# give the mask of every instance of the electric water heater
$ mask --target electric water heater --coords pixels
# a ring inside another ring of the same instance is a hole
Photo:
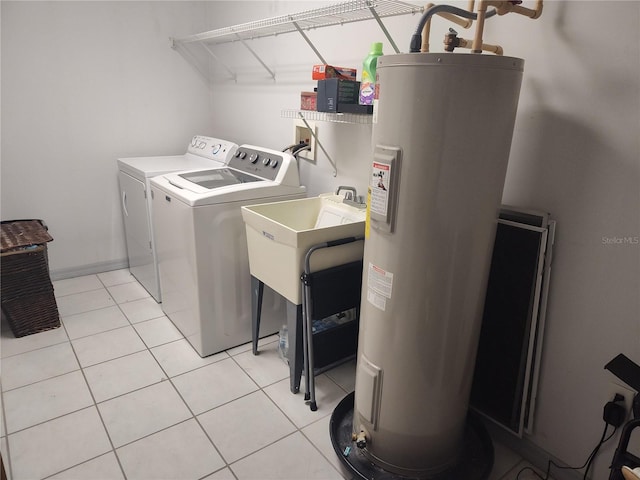
[[[445,471],[457,462],[460,455],[491,257],[515,120],[524,62],[520,59],[500,56],[441,53],[415,53],[383,56],[378,59],[379,99],[373,133],[373,155],[370,168],[367,231],[365,244],[353,429],[367,458],[385,470],[406,476],[423,477]]]

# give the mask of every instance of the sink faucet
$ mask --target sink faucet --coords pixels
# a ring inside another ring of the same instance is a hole
[[[356,188],[349,186],[339,186],[336,190],[335,194],[339,195],[341,191],[345,191],[343,203],[360,208],[366,208],[366,203],[363,196],[358,196],[357,193]]]
[[[357,196],[357,192],[355,188],[350,186],[338,186],[335,193],[336,195],[340,195],[340,191],[346,191],[345,195],[345,199],[352,199]]]

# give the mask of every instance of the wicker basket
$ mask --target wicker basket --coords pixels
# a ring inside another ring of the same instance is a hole
[[[1,307],[15,336],[20,337],[59,327],[60,321],[52,283],[49,274],[46,242],[53,240],[47,231],[45,225],[40,220],[18,220],[14,221],[2,221],[2,228],[0,257],[1,271]]]

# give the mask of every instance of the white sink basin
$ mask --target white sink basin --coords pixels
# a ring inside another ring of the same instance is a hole
[[[296,305],[302,304],[302,291],[300,277],[304,270],[304,258],[310,247],[321,243],[344,238],[364,235],[366,210],[342,203],[342,196],[323,194],[318,197],[246,206],[241,208],[246,228],[249,260],[251,274]],[[311,257],[311,272],[362,259],[364,242],[358,242],[317,250]]]

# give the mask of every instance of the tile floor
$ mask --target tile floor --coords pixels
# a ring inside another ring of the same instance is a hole
[[[277,353],[276,335],[260,341],[261,355],[253,357],[249,343],[203,359],[199,357],[150,296],[125,269],[53,282],[63,327],[16,339],[3,322],[1,336],[1,450],[9,479],[181,479],[349,479],[333,451],[328,434],[329,419],[335,405],[354,388],[355,363],[344,364],[318,377],[316,383],[319,410],[313,413],[304,404],[302,396],[289,393],[288,369]],[[514,480],[527,462],[503,445],[497,444],[495,467],[489,480]],[[518,480],[534,479],[530,473],[522,473]]]

